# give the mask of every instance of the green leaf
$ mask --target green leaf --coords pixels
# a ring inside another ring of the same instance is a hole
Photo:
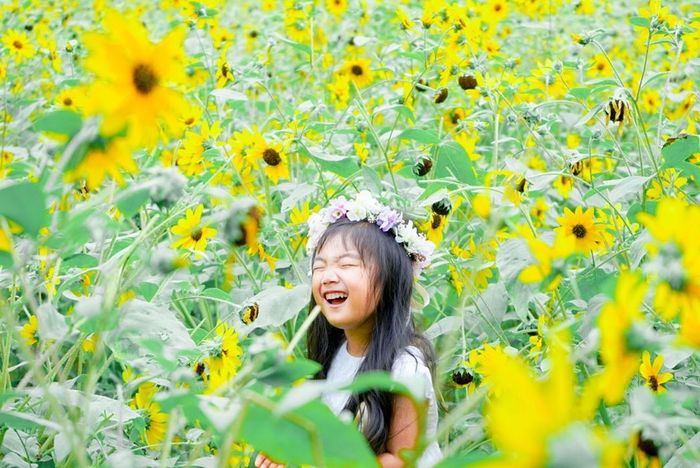
[[[410,128],[405,130],[399,135],[399,139],[405,139],[412,140],[416,141],[420,143],[431,144],[438,144],[440,141],[440,139],[436,132],[429,130],[425,130],[413,128]]]
[[[700,145],[698,135],[685,135],[664,146],[661,151],[664,160],[662,168],[675,167],[679,167],[679,164],[686,161],[692,154],[700,152]]]
[[[13,264],[11,253],[3,251],[0,251],[0,267],[11,268]]]
[[[650,22],[648,18],[647,18],[636,16],[629,18],[629,21],[632,25],[644,28],[649,28],[650,24]]]
[[[295,49],[300,51],[308,55],[311,55],[311,47],[308,45],[299,43],[284,37],[276,33],[272,35],[276,39],[290,46]]]
[[[220,289],[216,288],[209,288],[204,290],[201,294],[203,296],[215,299],[218,299],[227,302],[231,302],[232,300],[231,295],[226,292]]]
[[[364,437],[353,424],[341,422],[326,405],[319,401],[313,401],[289,413],[279,416],[274,415],[271,411],[256,404],[249,403],[242,424],[240,434],[246,441],[260,451],[285,464],[309,464],[317,466],[350,467],[361,466],[378,467],[376,457],[370,449]]]
[[[116,203],[117,207],[125,218],[129,218],[136,214],[139,210],[149,199],[149,190],[146,188],[141,188],[139,189],[130,191],[128,190],[123,193]]]
[[[44,194],[38,184],[23,182],[12,185],[0,189],[0,214],[17,223],[29,234],[36,237],[40,229],[48,224],[48,216]]]
[[[139,287],[139,292],[147,301],[151,301],[158,290],[158,285],[148,282],[142,282]]]
[[[471,185],[478,185],[477,175],[471,161],[462,146],[452,140],[439,146],[435,170],[435,178],[454,178],[461,182]]]
[[[4,426],[15,429],[36,429],[44,427],[50,428],[56,430],[60,430],[61,426],[56,423],[44,419],[32,414],[28,413],[0,411],[0,426]]]
[[[312,159],[315,160],[322,169],[332,172],[343,177],[348,177],[357,172],[360,168],[356,160],[342,156],[333,155],[325,153],[320,149],[312,153],[310,149],[308,150],[302,146],[301,152]]]
[[[576,87],[578,88],[573,88],[569,90],[569,94],[577,98],[581,99],[585,99],[590,95],[591,91],[591,89],[586,87]]]
[[[82,126],[82,120],[79,114],[68,110],[61,110],[57,111],[51,112],[39,118],[34,124],[34,130],[73,136],[78,132]]]
[[[284,362],[280,365],[270,369],[258,376],[259,380],[271,386],[278,386],[290,385],[295,381],[301,378],[313,375],[321,369],[321,365],[317,362],[305,359],[300,359],[290,362]]]
[[[85,254],[81,253],[77,253],[68,257],[64,259],[62,263],[62,267],[67,268],[77,267],[78,268],[92,268],[98,266],[98,261],[95,257]]]

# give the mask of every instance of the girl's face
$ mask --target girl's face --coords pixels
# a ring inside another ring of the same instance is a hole
[[[312,290],[315,303],[321,306],[321,311],[331,325],[335,327],[346,331],[355,330],[371,330],[373,323],[371,319],[374,307],[372,299],[371,274],[364,264],[357,251],[351,244],[345,246],[340,235],[336,235],[326,241],[322,248],[317,253],[312,268]]]

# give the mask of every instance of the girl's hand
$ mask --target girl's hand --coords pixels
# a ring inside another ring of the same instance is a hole
[[[286,465],[276,463],[271,460],[261,453],[259,453],[255,460],[255,468],[284,468]]]

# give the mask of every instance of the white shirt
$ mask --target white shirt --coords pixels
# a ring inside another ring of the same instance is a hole
[[[430,372],[424,362],[423,356],[419,349],[413,346],[408,346],[395,360],[392,366],[391,376],[396,381],[404,384],[410,388],[419,388],[424,397],[428,400],[428,409],[426,434],[428,438],[433,438],[437,430],[438,417],[437,406]],[[347,344],[345,340],[334,357],[328,372],[327,381],[344,385],[352,382],[365,357],[352,356],[347,349]],[[339,415],[346,404],[351,393],[346,391],[335,391],[322,394],[322,399],[336,415]],[[426,449],[417,463],[418,468],[431,467],[437,463],[442,457],[438,442],[433,442]]]

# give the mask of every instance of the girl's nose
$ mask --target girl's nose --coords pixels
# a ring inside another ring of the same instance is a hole
[[[324,284],[338,281],[338,277],[334,269],[332,268],[326,268],[322,275],[321,282],[323,284]]]

